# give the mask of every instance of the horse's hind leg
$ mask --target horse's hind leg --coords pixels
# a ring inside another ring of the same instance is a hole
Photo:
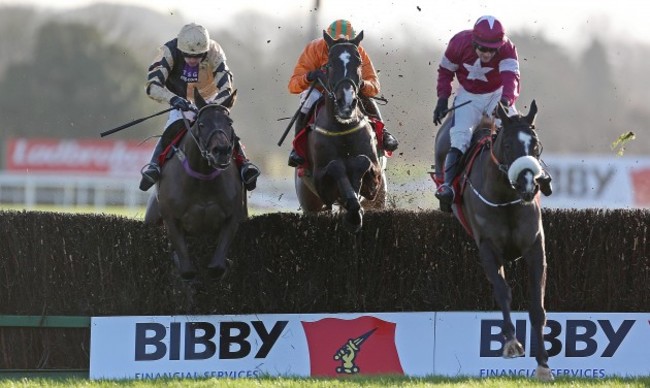
[[[544,308],[544,304],[546,277],[546,262],[542,236],[538,236],[536,242],[530,250],[524,254],[528,269],[529,291],[531,298],[531,304],[529,308],[529,316],[531,323],[532,329],[537,341],[537,347],[535,356],[538,366],[536,372],[536,378],[546,381],[553,380],[553,376],[548,365],[548,353],[545,348],[543,333],[544,328],[546,324],[546,312]]]
[[[145,224],[153,225],[157,225],[161,223],[162,219],[159,208],[159,204],[157,194],[154,186],[154,188],[148,199],[144,219]]]
[[[183,232],[175,220],[165,220],[165,225],[167,229],[167,233],[173,249],[174,251],[176,264],[178,268],[181,277],[186,280],[193,279],[196,275],[197,269],[189,257],[189,252]]]
[[[228,268],[228,264],[226,256],[237,231],[239,226],[239,217],[231,216],[220,228],[217,240],[218,242],[217,247],[208,266],[209,275],[216,279],[222,279]]]
[[[503,356],[507,358],[512,358],[519,357],[524,355],[524,348],[516,338],[515,333],[515,328],[512,322],[511,315],[511,306],[512,296],[511,289],[506,281],[503,266],[497,255],[497,251],[492,243],[488,240],[483,240],[479,246],[479,254],[483,268],[488,279],[492,285],[494,297],[502,312],[503,320],[502,333],[505,338],[503,352]]]

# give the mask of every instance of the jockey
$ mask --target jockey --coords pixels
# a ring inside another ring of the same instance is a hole
[[[454,121],[450,130],[451,147],[446,157],[444,165],[444,181],[435,194],[439,200],[441,209],[450,212],[454,197],[452,182],[458,172],[460,159],[469,146],[473,131],[480,121],[483,115],[493,113],[499,101],[507,108],[510,115],[517,113],[514,104],[519,95],[519,83],[520,77],[518,57],[515,45],[507,37],[501,22],[492,16],[481,16],[475,23],[473,29],[461,31],[451,38],[438,68],[437,91],[438,100],[433,113],[433,121],[435,125],[441,124],[448,110],[448,100],[452,91],[452,81],[456,75],[459,85],[453,105],[457,106],[469,101],[468,105],[460,108],[454,112]],[[545,170],[538,180],[541,192],[547,196],[552,193],[550,176]]]
[[[299,57],[288,85],[291,94],[300,94],[300,103],[304,102],[295,122],[295,131],[296,135],[307,125],[311,109],[320,98],[322,94],[321,89],[315,87],[307,99],[308,90],[312,81],[318,78],[325,79],[324,68],[328,61],[328,45],[322,37],[309,42]],[[359,47],[359,51],[362,60],[361,71],[361,83],[359,87],[362,105],[366,113],[383,122],[378,106],[372,97],[376,96],[380,91],[380,84],[373,64],[363,47]],[[336,20],[328,27],[327,32],[333,39],[338,39],[341,35],[352,40],[356,34],[350,22],[345,20]],[[398,146],[398,140],[384,128],[382,138],[383,148],[387,151],[393,152]],[[288,166],[295,167],[304,163],[304,159],[292,149],[289,158]]]
[[[226,63],[226,56],[220,45],[209,37],[208,29],[200,25],[191,23],[182,27],[177,37],[167,42],[162,46],[158,55],[149,68],[145,91],[150,98],[162,103],[168,103],[175,109],[170,112],[164,131],[156,146],[150,162],[143,168],[140,189],[145,192],[160,179],[159,157],[162,152],[185,126],[183,118],[193,122],[196,116],[196,108],[192,102],[194,89],[198,88],[202,97],[209,103],[221,103],[232,94],[232,75]],[[238,138],[235,148],[235,160],[246,188],[249,192],[255,188],[257,178],[261,171],[245,157],[242,145]]]

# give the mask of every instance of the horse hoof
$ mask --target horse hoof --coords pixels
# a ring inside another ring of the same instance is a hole
[[[218,280],[222,280],[227,274],[231,265],[231,260],[227,259],[226,258],[225,265],[226,266],[221,266],[217,265],[213,266],[208,266],[208,273],[211,278]]]
[[[197,271],[189,269],[191,270],[185,270],[180,272],[180,275],[183,280],[191,280],[195,279],[196,275],[196,272]]]
[[[553,375],[550,368],[541,366],[536,367],[535,375],[536,379],[542,381],[553,381],[554,379]]]
[[[355,212],[347,212],[345,219],[345,223],[344,224],[346,228],[350,233],[355,234],[361,231],[363,222],[363,211],[361,209]]]
[[[520,342],[515,339],[511,339],[505,343],[503,350],[503,358],[515,358],[520,357],[525,355],[524,349]]]

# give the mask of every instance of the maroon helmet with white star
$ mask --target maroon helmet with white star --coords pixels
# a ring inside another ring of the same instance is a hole
[[[473,39],[475,43],[481,46],[489,48],[500,48],[505,42],[505,31],[500,21],[492,16],[487,15],[485,16],[481,16],[476,22],[473,28]]]

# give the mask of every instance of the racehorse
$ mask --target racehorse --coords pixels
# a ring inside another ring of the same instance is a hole
[[[189,280],[194,278],[197,271],[196,266],[189,253],[186,237],[190,235],[204,235],[215,236],[217,247],[208,264],[208,269],[211,275],[218,278],[224,274],[228,265],[226,255],[240,224],[248,216],[246,191],[244,189],[237,166],[233,162],[233,149],[237,141],[229,109],[234,105],[236,98],[236,91],[221,104],[206,103],[195,88],[195,101],[198,111],[195,122],[188,130],[175,148],[173,156],[163,165],[159,182],[149,199],[144,222],[150,224],[164,223],[173,252],[172,257],[183,279]]]
[[[295,186],[300,205],[305,214],[313,214],[324,211],[331,211],[334,203],[345,209],[343,216],[344,224],[351,232],[356,233],[361,229],[364,209],[379,209],[385,207],[386,193],[386,183],[383,166],[384,160],[378,155],[376,135],[369,121],[360,108],[359,94],[361,57],[358,46],[363,37],[363,30],[352,40],[341,38],[334,40],[323,30],[323,35],[329,49],[326,83],[324,87],[325,102],[315,109],[313,127],[308,135],[306,165],[304,169],[296,169],[295,178]]]
[[[486,275],[492,286],[494,297],[502,312],[503,318],[502,333],[504,337],[503,357],[510,358],[524,356],[524,349],[516,337],[515,328],[511,319],[511,289],[505,278],[504,262],[523,257],[527,265],[530,300],[529,317],[537,344],[535,357],[537,362],[536,377],[542,380],[553,380],[552,375],[547,363],[548,354],[544,346],[543,330],[546,324],[546,314],[544,303],[547,266],[539,194],[539,186],[536,182],[542,171],[539,158],[543,148],[535,130],[534,122],[537,112],[537,104],[532,101],[528,115],[519,114],[509,117],[501,103],[497,108],[497,117],[502,121],[502,127],[496,132],[494,122],[490,120],[489,133],[481,136],[481,125],[477,128],[472,144],[466,154],[464,171],[459,179],[457,194],[458,199],[452,207],[455,215],[473,238],[478,248],[480,259]],[[450,126],[447,122],[436,135],[436,152],[445,153],[449,146],[448,130]]]

